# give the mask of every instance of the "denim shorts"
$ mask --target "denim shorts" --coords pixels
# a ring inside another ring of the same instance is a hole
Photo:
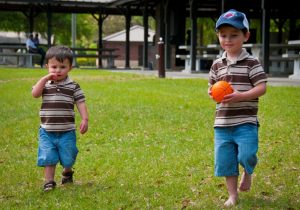
[[[252,174],[257,163],[258,139],[258,125],[248,123],[240,125],[231,127],[215,127],[214,131],[215,139],[215,144],[214,148],[215,152],[215,176],[239,176],[239,163],[243,167],[248,174]]]
[[[63,132],[47,132],[45,129],[41,128],[39,130],[39,140],[38,153],[38,157],[37,166],[44,166],[55,165],[59,162],[65,168],[70,168],[74,165],[78,152],[76,145],[76,134],[75,130],[71,131]]]

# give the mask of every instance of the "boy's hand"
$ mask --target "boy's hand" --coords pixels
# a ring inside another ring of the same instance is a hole
[[[220,102],[223,103],[233,103],[238,102],[243,100],[243,94],[241,92],[235,91],[232,93],[224,96],[224,99]]]
[[[83,119],[81,122],[80,127],[80,133],[83,134],[87,132],[88,130],[88,120],[87,119]]]
[[[208,95],[209,95],[211,99],[213,99],[211,90],[212,86],[211,85],[208,89]]]
[[[57,74],[55,73],[50,73],[46,76],[48,76],[48,80],[51,80],[56,81],[57,79]]]
[[[76,105],[78,109],[79,113],[80,111],[81,119],[82,119],[80,125],[80,133],[83,134],[87,132],[88,128],[88,113],[87,108],[85,104],[85,102],[78,102],[80,103],[76,103]]]
[[[252,100],[257,98],[265,94],[266,90],[266,82],[262,82],[253,88],[245,92],[243,92],[235,91],[231,94],[226,95],[223,100],[222,103],[233,103],[243,101]]]
[[[44,76],[33,86],[32,91],[32,96],[36,98],[40,97],[42,95],[43,89],[44,88],[46,83],[50,80],[52,80],[56,81],[57,79],[57,74],[55,73],[50,73]]]

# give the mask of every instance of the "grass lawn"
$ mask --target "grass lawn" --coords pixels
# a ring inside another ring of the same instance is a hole
[[[46,70],[14,69],[0,69],[0,130],[0,209],[11,209],[183,209],[220,209],[228,195],[223,178],[213,177],[213,133],[214,103],[207,95],[207,81],[202,79],[160,79],[138,75],[94,70],[73,70],[70,77],[80,84],[86,95],[90,118],[89,131],[84,135],[78,134],[78,147],[80,151],[75,166],[74,185],[63,186],[59,184],[56,190],[46,193],[42,193],[43,169],[36,166],[38,136],[40,99],[34,99],[31,95],[31,88],[41,76],[45,74]],[[300,87],[268,87],[267,94],[260,99],[260,134],[259,163],[255,171],[253,188],[250,192],[241,194],[239,203],[235,209],[300,209]],[[56,181],[60,183],[62,167],[57,166]],[[80,119],[77,111],[77,123]]]

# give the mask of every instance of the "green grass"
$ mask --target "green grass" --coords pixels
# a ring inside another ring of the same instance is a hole
[[[224,178],[213,177],[213,132],[214,104],[207,95],[207,81],[200,79],[160,79],[138,75],[94,70],[72,70],[71,77],[80,84],[86,95],[90,118],[89,131],[84,135],[78,134],[78,147],[80,151],[75,167],[75,185],[59,186],[54,192],[42,193],[43,169],[36,166],[40,99],[34,99],[31,95],[31,88],[41,76],[45,74],[46,70],[14,69],[0,69],[0,130],[0,207],[6,209],[179,209],[187,207],[189,209],[220,209],[227,196]],[[240,195],[240,202],[235,209],[300,209],[300,203],[300,120],[300,87],[268,87],[267,94],[260,99],[260,134],[259,163],[255,172],[252,191]],[[61,166],[58,166],[55,181],[60,182]],[[77,122],[80,119],[77,111]]]

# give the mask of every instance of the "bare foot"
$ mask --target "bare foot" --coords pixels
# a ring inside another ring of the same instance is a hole
[[[240,182],[239,191],[245,192],[250,190],[252,181],[252,176],[244,171]]]
[[[230,196],[226,202],[224,204],[225,207],[230,207],[236,205],[238,198],[237,196]]]

